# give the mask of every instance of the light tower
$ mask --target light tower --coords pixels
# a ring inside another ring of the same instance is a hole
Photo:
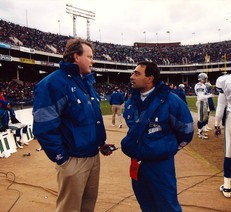
[[[90,20],[95,20],[95,14],[94,12],[81,9],[68,4],[66,4],[66,13],[68,13],[72,15],[73,17],[73,36],[76,37],[77,37],[76,28],[76,21],[77,17],[85,18],[86,19],[87,27],[87,39],[90,40]]]

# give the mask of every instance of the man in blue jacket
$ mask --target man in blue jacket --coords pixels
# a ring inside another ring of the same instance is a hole
[[[115,126],[115,120],[116,114],[118,119],[119,124],[119,128],[122,128],[122,113],[124,100],[124,96],[121,92],[119,88],[115,88],[117,89],[112,93],[110,97],[109,104],[111,105],[112,109],[112,126]]]
[[[177,90],[176,88],[176,92],[175,93],[187,104],[186,96],[185,91],[185,85],[183,84],[179,84]]]
[[[56,212],[73,211],[94,211],[94,209],[98,193],[100,166],[99,150],[105,155],[109,155],[112,153],[108,148],[111,144],[105,144],[106,134],[99,103],[99,98],[93,86],[94,80],[93,74],[91,70],[94,62],[93,57],[93,46],[88,42],[78,38],[68,40],[63,57],[63,59],[60,63],[60,68],[46,77],[36,85],[33,112],[34,119],[33,126],[33,132],[38,141],[50,160],[56,163],[58,190],[58,196],[56,204]]]
[[[23,148],[23,144],[28,145],[27,139],[27,128],[28,128],[27,124],[21,123],[16,117],[16,115],[14,109],[12,108],[11,107],[10,103],[6,101],[0,100],[0,116],[1,120],[0,127],[0,131],[5,131],[6,129],[10,129],[15,131],[15,135],[16,145],[18,148]]]
[[[155,63],[145,61],[138,64],[130,78],[133,91],[131,96],[125,104],[124,117],[129,128],[129,130],[125,138],[121,141],[122,151],[131,158],[130,175],[132,179],[132,186],[137,199],[143,212],[150,211],[156,211],[160,212],[164,211],[179,212],[182,210],[177,197],[177,187],[174,160],[174,156],[178,151],[189,143],[192,139],[194,131],[192,117],[187,105],[177,96],[171,92],[169,86],[165,85],[160,79],[160,71]]]

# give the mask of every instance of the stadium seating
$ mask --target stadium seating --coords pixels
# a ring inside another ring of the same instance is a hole
[[[134,44],[134,46],[121,45],[110,43],[102,43],[97,41],[93,41],[96,50],[94,56],[95,60],[109,61],[125,63],[135,63],[146,60],[155,62],[159,65],[165,65],[188,64],[205,63],[205,55],[207,55],[207,62],[220,62],[224,61],[224,54],[226,54],[229,59],[231,55],[231,40],[225,41],[193,45],[181,45],[179,41],[176,45],[171,45],[172,43],[160,44],[162,43],[150,43],[147,45],[140,47]],[[62,54],[64,50],[66,42],[72,36],[66,36],[44,32],[5,21],[0,19],[0,43],[2,42],[11,45],[22,45],[28,48],[53,53]]]

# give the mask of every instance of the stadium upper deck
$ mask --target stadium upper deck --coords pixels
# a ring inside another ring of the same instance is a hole
[[[195,83],[197,80],[197,74],[201,72],[207,72],[212,84],[223,70],[231,71],[231,61],[229,61],[231,54],[231,41],[226,41],[214,43],[182,46],[184,45],[149,45],[145,47],[118,45],[110,43],[102,43],[94,41],[95,49],[95,70],[98,81],[103,81],[110,82],[119,77],[121,81],[128,81],[128,76],[133,70],[138,61],[147,60],[156,62],[159,66],[165,82],[184,83]],[[62,54],[67,39],[72,37],[38,31],[40,30],[25,27],[1,20],[0,21],[0,79],[10,79],[15,78],[30,81],[36,81],[40,79],[45,75],[53,71],[58,67],[58,63],[62,58]]]

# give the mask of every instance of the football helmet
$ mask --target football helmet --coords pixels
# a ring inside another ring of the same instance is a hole
[[[198,81],[207,82],[205,81],[209,78],[208,77],[206,73],[200,73],[198,76]]]
[[[179,84],[178,87],[182,89],[186,88],[185,87],[185,85],[183,84]]]

